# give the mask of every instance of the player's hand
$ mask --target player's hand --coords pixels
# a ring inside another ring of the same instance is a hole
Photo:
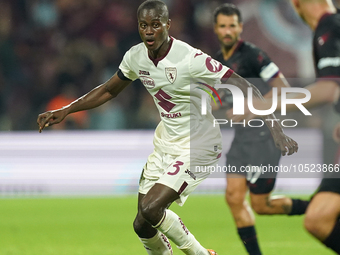
[[[67,113],[65,109],[64,108],[56,110],[46,112],[38,115],[37,123],[39,127],[39,133],[41,133],[44,128],[61,122],[67,115]]]
[[[294,153],[298,151],[298,146],[297,142],[293,140],[293,139],[281,132],[278,134],[273,134],[274,141],[277,148],[281,150],[282,157],[283,156],[287,155],[291,155]]]

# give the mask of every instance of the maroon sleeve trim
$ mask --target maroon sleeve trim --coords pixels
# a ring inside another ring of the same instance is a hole
[[[235,72],[231,69],[227,69],[229,70],[223,75],[222,79],[227,80],[229,77],[230,79],[230,76]]]

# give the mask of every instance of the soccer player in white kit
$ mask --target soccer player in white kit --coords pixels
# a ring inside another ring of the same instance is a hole
[[[250,84],[229,69],[199,50],[169,36],[170,21],[167,7],[161,0],[147,0],[139,6],[137,13],[139,32],[143,42],[131,48],[125,55],[116,74],[109,80],[67,106],[54,111],[50,111],[40,114],[37,121],[40,133],[44,127],[58,123],[71,113],[96,107],[115,97],[135,79],[140,79],[153,98],[161,116],[161,121],[156,129],[154,139],[154,151],[148,158],[141,175],[138,200],[138,212],[133,225],[148,254],[153,255],[165,255],[172,254],[172,249],[168,239],[172,240],[180,250],[187,254],[206,255],[218,254],[214,251],[205,249],[187,229],[180,218],[168,208],[174,201],[182,205],[190,193],[208,176],[210,172],[195,170],[210,166],[215,166],[221,153],[221,134],[218,125],[214,127],[214,118],[209,107],[206,115],[201,115],[201,91],[195,87],[212,86],[228,79],[228,83],[240,87],[244,92]],[[275,125],[271,129],[275,142],[284,154],[291,154],[297,151],[297,145],[295,141],[285,135],[280,126]],[[254,94],[261,97],[255,90]]]

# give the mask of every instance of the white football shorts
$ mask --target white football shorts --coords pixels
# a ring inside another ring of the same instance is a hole
[[[205,164],[203,168],[199,167],[203,165],[195,164],[195,160],[190,157],[190,153],[182,155],[173,155],[164,153],[154,150],[153,154],[150,154],[142,172],[139,184],[139,193],[145,194],[152,188],[155,183],[159,183],[171,188],[179,194],[179,198],[175,201],[181,206],[183,205],[188,197],[202,181],[208,177],[210,173],[207,169],[211,166],[216,167],[218,160],[218,158],[212,160]]]

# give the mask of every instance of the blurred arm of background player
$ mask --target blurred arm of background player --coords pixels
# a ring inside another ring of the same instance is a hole
[[[339,97],[340,92],[339,85],[335,81],[329,80],[320,80],[316,82],[305,87],[311,94],[311,97],[309,101],[303,104],[305,108],[309,109],[326,104],[336,102]],[[271,107],[273,102],[271,97],[266,97],[266,101],[255,99],[253,102],[254,108],[260,110],[265,110]],[[286,97],[292,99],[298,99],[305,98],[305,94],[299,93],[291,93]],[[294,104],[287,104],[286,106],[287,112],[296,111],[300,109]],[[281,99],[279,96],[276,111],[281,111]]]
[[[128,86],[132,82],[129,80],[122,80],[116,73],[113,77],[106,82],[98,86],[83,96],[74,101],[70,104],[66,106],[56,110],[44,112],[38,116],[37,122],[39,126],[39,133],[46,127],[59,123],[68,115],[75,112],[91,109],[99,106],[110,100],[118,95],[124,88]]]
[[[283,130],[280,124],[277,120],[274,114],[270,114],[259,117],[265,120],[269,119],[273,121],[265,121],[265,122],[271,133],[273,137],[276,147],[281,150],[283,157],[287,152],[287,156],[292,154],[298,150],[298,144],[292,139],[284,134]],[[248,88],[251,87],[253,92],[253,100],[258,100],[263,102],[264,98],[258,88],[253,85],[243,78],[235,73],[233,73],[227,81],[228,84],[231,84],[240,88],[246,98],[248,95]],[[229,90],[225,89],[220,90],[227,94]]]
[[[277,92],[279,97],[281,93],[281,88],[286,87],[290,87],[290,86],[283,74],[280,71],[279,74],[275,77],[269,80],[268,83],[272,88],[274,87],[278,88]],[[248,120],[253,119],[256,115],[250,112],[249,111],[246,102],[245,103],[245,113],[247,110],[247,115],[235,115],[234,117],[233,113],[232,108],[227,110],[227,115],[228,119],[232,119],[235,122],[239,122],[243,120],[244,119]],[[267,100],[272,98],[272,94],[273,90],[271,89],[269,92],[262,96]],[[262,103],[262,100],[258,100],[261,101]]]

